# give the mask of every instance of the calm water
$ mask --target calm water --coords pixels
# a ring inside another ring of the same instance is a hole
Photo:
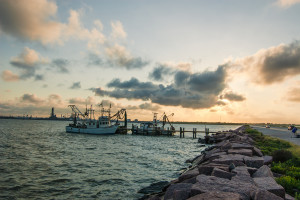
[[[101,136],[65,133],[65,126],[70,122],[52,121],[20,120],[8,120],[0,119],[0,199],[80,199],[138,199],[144,195],[137,192],[152,183],[163,181],[169,181],[178,177],[180,169],[189,166],[183,162],[188,159],[195,157],[202,150],[196,140],[191,139],[192,134],[187,134],[186,138],[182,139],[177,136],[173,137],[163,137],[128,135]],[[239,126],[206,125],[213,131],[234,129]],[[176,129],[181,126],[189,130],[193,128],[204,131],[204,125],[176,125]]]

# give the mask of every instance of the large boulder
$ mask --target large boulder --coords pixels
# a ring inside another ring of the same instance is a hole
[[[251,194],[252,200],[284,200],[284,199],[266,190],[262,190],[261,189],[251,192]]]
[[[174,200],[180,200],[189,198],[191,190],[193,184],[189,183],[177,183],[179,184],[174,184],[168,187],[164,196],[164,199],[167,200],[171,199]]]
[[[253,149],[253,154],[257,156],[262,157],[263,155],[261,151],[259,151],[261,150],[255,147]]]
[[[232,169],[232,173],[237,174],[230,180],[234,181],[245,182],[252,184],[254,184],[254,182],[250,175],[250,174],[246,166],[240,166],[236,167],[233,171]]]
[[[179,182],[181,182],[187,179],[189,179],[197,176],[198,174],[199,176],[199,171],[197,167],[194,168],[186,172],[180,176],[179,176],[178,180],[179,178]]]
[[[267,165],[272,164],[273,160],[273,157],[271,156],[265,155],[267,156],[263,156],[264,161],[264,165]]]
[[[230,180],[234,175],[234,174],[223,170],[215,167],[213,170],[211,175],[214,176],[221,178],[229,179]]]
[[[244,158],[244,162],[248,167],[259,168],[264,165],[264,161],[263,157],[259,157],[255,156],[251,157],[245,156]]]
[[[250,192],[256,190],[257,188],[256,186],[250,183],[239,181],[234,181],[216,177],[212,176],[200,175],[198,175],[196,179],[197,179],[197,183],[192,186],[190,195],[193,196],[203,193],[211,192],[212,191],[216,192],[217,191],[227,192],[231,192],[240,194],[242,200],[250,200]]]
[[[231,192],[223,192],[217,191],[215,192],[210,192],[199,194],[188,199],[189,200],[240,200],[241,198],[241,196],[239,194]]]
[[[231,145],[233,150],[234,149],[249,149],[253,150],[254,146],[246,143],[233,143]]]
[[[282,198],[285,198],[285,191],[283,187],[281,185],[277,184],[275,180],[271,177],[256,177],[258,178],[253,178],[254,181],[256,186],[261,189],[266,190]]]
[[[272,177],[273,179],[273,174],[271,170],[268,166],[264,165],[258,169],[258,170],[251,176],[255,178],[258,177]]]
[[[228,154],[238,154],[242,155],[249,156],[251,157],[253,154],[252,150],[250,149],[229,149],[228,152]]]
[[[230,154],[226,155],[221,155],[218,159],[214,159],[212,162],[212,163],[223,164],[229,165],[233,163],[236,166],[242,166],[246,165],[244,163],[244,157],[243,155],[235,154]]]
[[[209,163],[205,165],[201,165],[198,167],[199,173],[200,174],[211,175],[212,172],[214,168],[216,168],[221,169],[225,171],[229,171],[229,167],[228,165],[213,163]]]

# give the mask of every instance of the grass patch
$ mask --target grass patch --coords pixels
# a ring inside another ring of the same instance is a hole
[[[256,146],[261,150],[264,155],[270,155],[277,150],[288,149],[292,147],[292,144],[286,141],[268,136],[264,136],[263,134],[256,130],[252,129],[249,127],[246,128],[246,133],[252,137],[255,142],[255,146]],[[300,150],[299,148],[299,152],[300,154]]]
[[[252,137],[255,143],[255,146],[261,150],[264,155],[272,155],[275,162],[272,163],[271,171],[284,175],[276,179],[277,183],[283,186],[288,194],[292,195],[296,199],[300,200],[300,146],[292,144],[286,141],[268,136],[264,136],[263,134],[256,130],[246,127],[246,133]]]

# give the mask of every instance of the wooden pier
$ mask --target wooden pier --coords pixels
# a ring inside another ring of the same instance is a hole
[[[215,133],[219,133],[217,132],[209,131],[209,128],[205,128],[205,130],[204,131],[200,131],[196,129],[198,128],[193,128],[193,130],[185,130],[185,128],[181,126],[179,130],[170,130],[169,128],[166,130],[163,131],[167,134],[160,134],[161,130],[158,129],[157,132],[153,133],[149,133],[146,129],[144,132],[137,134],[135,129],[133,128],[135,127],[129,128],[121,127],[123,128],[119,128],[119,134],[128,134],[128,131],[131,131],[132,134],[143,135],[161,135],[172,136],[174,132],[175,133],[179,133],[180,138],[185,138],[185,134],[188,133],[192,133],[192,138],[195,139],[197,138],[197,133],[205,133],[205,138],[209,136],[209,134]]]

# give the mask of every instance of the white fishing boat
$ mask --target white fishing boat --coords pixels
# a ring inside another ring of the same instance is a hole
[[[92,105],[90,109],[86,109],[86,111],[83,115],[80,111],[75,105],[70,105],[68,106],[72,108],[74,119],[73,123],[68,126],[66,126],[66,132],[73,133],[84,133],[89,134],[104,135],[108,135],[115,134],[117,130],[119,125],[117,123],[113,125],[112,125],[111,121],[110,112],[110,108],[108,109],[104,109],[102,105],[101,103],[100,106],[102,106],[101,112],[101,116],[97,120],[94,118],[95,110],[92,109]],[[106,116],[105,113],[109,113]]]

